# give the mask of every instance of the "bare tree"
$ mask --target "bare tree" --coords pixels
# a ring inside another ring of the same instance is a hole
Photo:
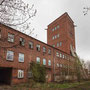
[[[30,5],[25,3],[21,0],[0,0],[0,23],[4,24],[15,29],[19,30],[24,33],[28,33],[27,32],[31,35],[31,33],[35,30],[30,28],[31,24],[30,26],[31,22],[30,20],[35,16],[37,11],[36,10],[35,8],[34,10],[34,6],[33,4],[30,8],[29,6]]]
[[[33,4],[30,8],[29,4],[24,3],[22,0],[0,0],[0,23],[15,29],[17,29],[17,30],[27,34],[31,36],[33,34],[34,28],[31,27],[31,20],[36,14],[37,10],[33,8],[35,7],[34,6]],[[20,48],[19,45],[19,43],[18,42],[14,42],[16,43],[12,45],[10,44],[11,45],[6,45],[7,41],[7,37],[2,37],[4,38],[0,39],[0,49],[4,49],[2,50],[4,51],[2,55],[0,55],[0,58],[5,59],[3,55],[5,55],[5,51],[6,52],[8,48]],[[15,37],[20,35],[17,35],[19,34],[15,35]]]
[[[85,14],[83,15],[87,15],[89,10],[90,10],[90,7],[84,7],[83,9],[84,9],[83,13]]]

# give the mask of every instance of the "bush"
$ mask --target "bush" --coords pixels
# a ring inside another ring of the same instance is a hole
[[[35,80],[37,82],[45,82],[46,80],[45,76],[46,78],[46,71],[45,66],[39,64],[34,62],[33,61],[30,65],[30,69],[33,75],[33,80]]]

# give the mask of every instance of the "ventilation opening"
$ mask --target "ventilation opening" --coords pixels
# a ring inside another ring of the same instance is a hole
[[[12,68],[1,68],[0,66],[0,85],[6,84],[9,85],[11,84],[12,74]]]

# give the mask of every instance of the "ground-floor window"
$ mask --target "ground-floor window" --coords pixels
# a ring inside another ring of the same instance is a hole
[[[24,78],[24,70],[18,70],[18,78]]]

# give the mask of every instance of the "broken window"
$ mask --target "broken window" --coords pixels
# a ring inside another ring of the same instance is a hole
[[[51,54],[51,49],[48,49],[48,54]]]
[[[23,46],[25,45],[25,40],[22,38],[20,38],[20,45]]]
[[[40,45],[37,45],[36,48],[37,51],[40,51]]]
[[[33,42],[29,42],[29,48],[32,49],[33,49]]]
[[[46,47],[43,47],[43,52],[46,52]]]

